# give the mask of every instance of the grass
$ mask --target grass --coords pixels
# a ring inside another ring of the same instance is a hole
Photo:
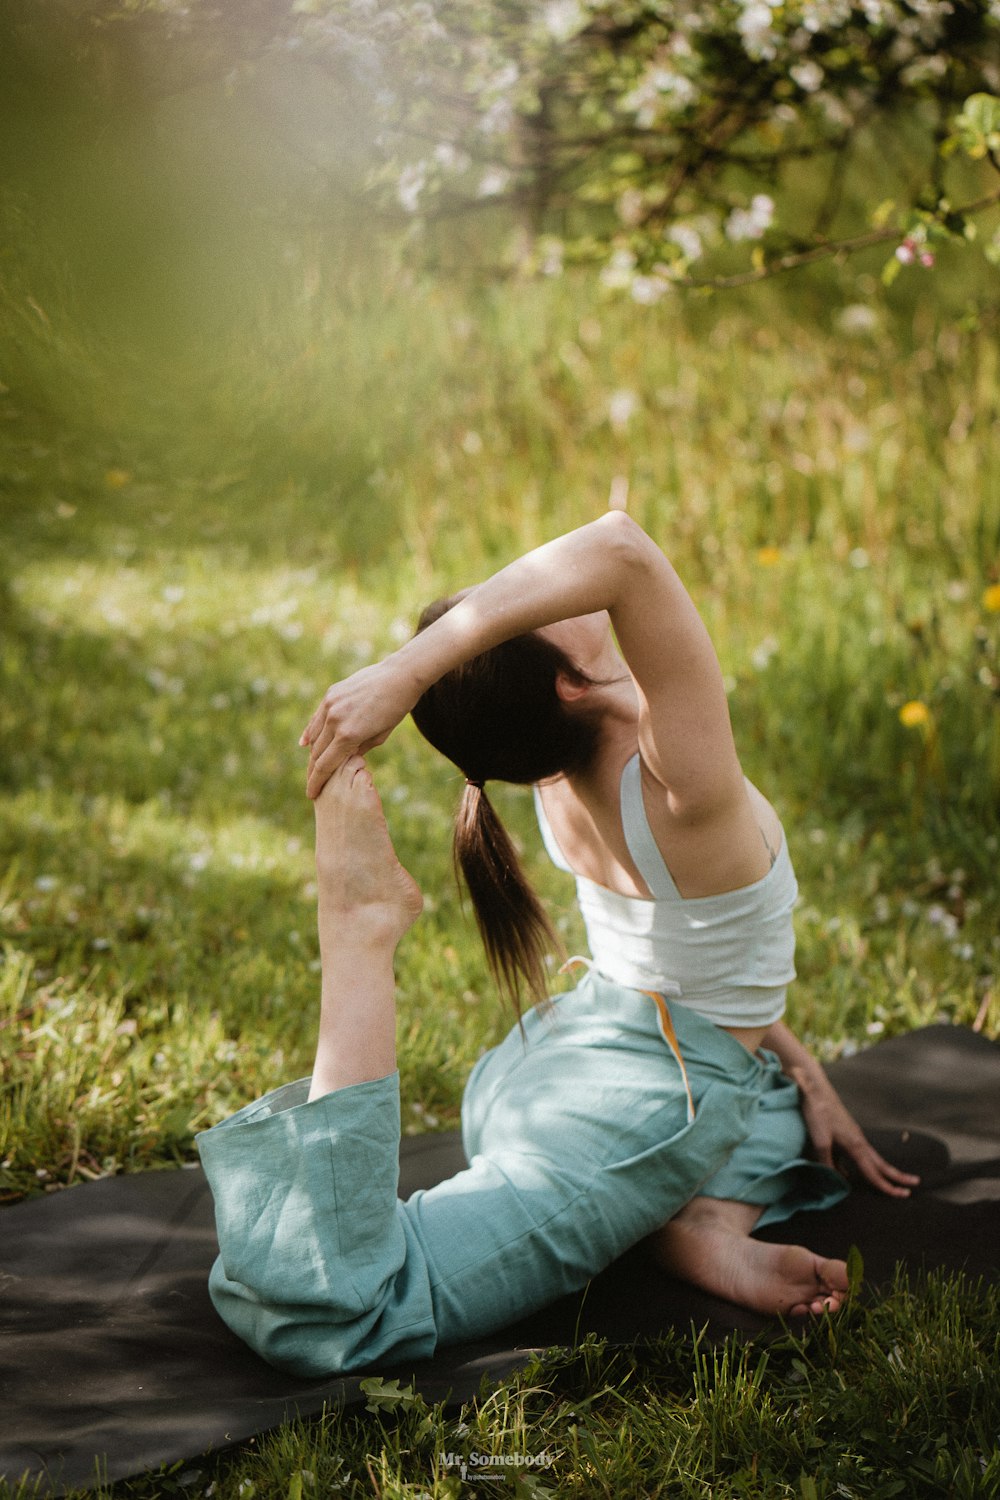
[[[783,1496],[796,1500],[936,1500],[943,1495],[963,1500],[996,1495],[1000,1480],[995,1384],[1000,1306],[996,1289],[969,1284],[963,1278],[934,1276],[911,1284],[901,1277],[887,1298],[861,1303],[803,1336],[780,1335],[765,1347],[735,1340],[713,1347],[694,1329],[634,1347],[610,1346],[590,1334],[575,1350],[551,1350],[456,1414],[428,1404],[413,1392],[372,1381],[367,1413],[330,1411],[314,1421],[293,1423],[239,1450],[176,1464],[160,1474],[94,1490],[96,1496],[156,1500],[165,1495],[212,1496],[217,1500],[380,1496],[387,1500],[433,1500],[488,1493],[532,1500],[553,1496],[700,1500]],[[32,1488],[10,1489],[11,1500],[28,1500]]]
[[[0,653],[0,1198],[7,1202],[114,1172],[171,1166],[194,1157],[193,1132],[311,1064],[317,972],[310,839],[297,735],[325,684],[399,642],[425,599],[480,576],[521,549],[601,512],[613,474],[629,476],[633,511],[664,545],[701,606],[721,652],[743,764],[783,813],[802,891],[792,1022],[824,1058],[937,1019],[1000,1033],[997,849],[1000,845],[1000,611],[1000,432],[995,341],[920,298],[880,308],[867,332],[841,333],[837,305],[857,296],[833,274],[799,292],[642,309],[600,300],[583,283],[468,289],[422,279],[354,280],[304,300],[291,270],[234,332],[211,328],[183,360],[150,366],[92,337],[55,292],[32,309],[5,281],[4,470]],[[361,1419],[336,1415],[115,1491],[143,1495],[459,1495],[461,1480],[434,1457],[464,1442],[488,1453],[560,1451],[555,1464],[516,1481],[519,1495],[984,1495],[997,1492],[996,1291],[937,1277],[858,1306],[836,1325],[764,1350],[675,1338],[629,1353],[592,1343],[545,1359],[455,1419],[412,1398]],[[406,1130],[454,1126],[469,1064],[508,1029],[449,876],[448,821],[458,782],[406,726],[372,759],[399,852],[431,899],[400,957],[399,1048]],[[500,799],[571,952],[583,942],[565,879],[543,862],[526,796],[511,790]]]

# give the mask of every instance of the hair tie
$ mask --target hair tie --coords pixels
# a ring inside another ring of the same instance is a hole
[[[466,777],[466,785],[477,789],[481,792],[484,791],[484,781],[479,779]]]

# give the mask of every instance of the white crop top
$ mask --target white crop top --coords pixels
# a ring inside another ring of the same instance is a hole
[[[696,898],[681,898],[650,829],[642,797],[639,754],[627,763],[621,778],[621,816],[626,843],[635,865],[652,894],[652,899],[621,895],[571,870],[552,833],[537,787],[534,791],[536,812],[545,847],[556,866],[575,876],[578,899],[595,968],[603,975],[628,987],[668,994],[714,1023],[726,1027],[768,1027],[784,1014],[787,985],[795,978],[792,912],[799,893],[785,838],[772,869],[756,883],[726,893]]]

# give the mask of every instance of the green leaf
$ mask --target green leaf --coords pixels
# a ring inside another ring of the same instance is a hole
[[[967,98],[961,111],[954,121],[954,133],[943,143],[942,151],[946,156],[961,147],[972,159],[981,159],[989,153],[1000,150],[1000,97],[984,93],[976,93]]]
[[[901,263],[894,255],[884,264],[881,274],[881,279],[884,286],[890,287],[898,276],[901,268]]]
[[[848,1252],[846,1263],[850,1292],[856,1294],[860,1291],[864,1278],[864,1263],[862,1254],[856,1244],[852,1245]]]
[[[366,1409],[371,1412],[375,1412],[413,1405],[421,1399],[418,1394],[411,1385],[401,1387],[398,1377],[389,1382],[377,1377],[370,1377],[360,1381],[360,1387],[368,1398]]]

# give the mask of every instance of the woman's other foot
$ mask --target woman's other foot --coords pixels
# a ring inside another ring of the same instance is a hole
[[[824,1258],[800,1246],[772,1244],[750,1238],[750,1228],[761,1211],[748,1205],[703,1198],[692,1202],[652,1237],[652,1250],[657,1263],[670,1274],[739,1305],[764,1314],[798,1316],[838,1311],[850,1289],[845,1261]]]

